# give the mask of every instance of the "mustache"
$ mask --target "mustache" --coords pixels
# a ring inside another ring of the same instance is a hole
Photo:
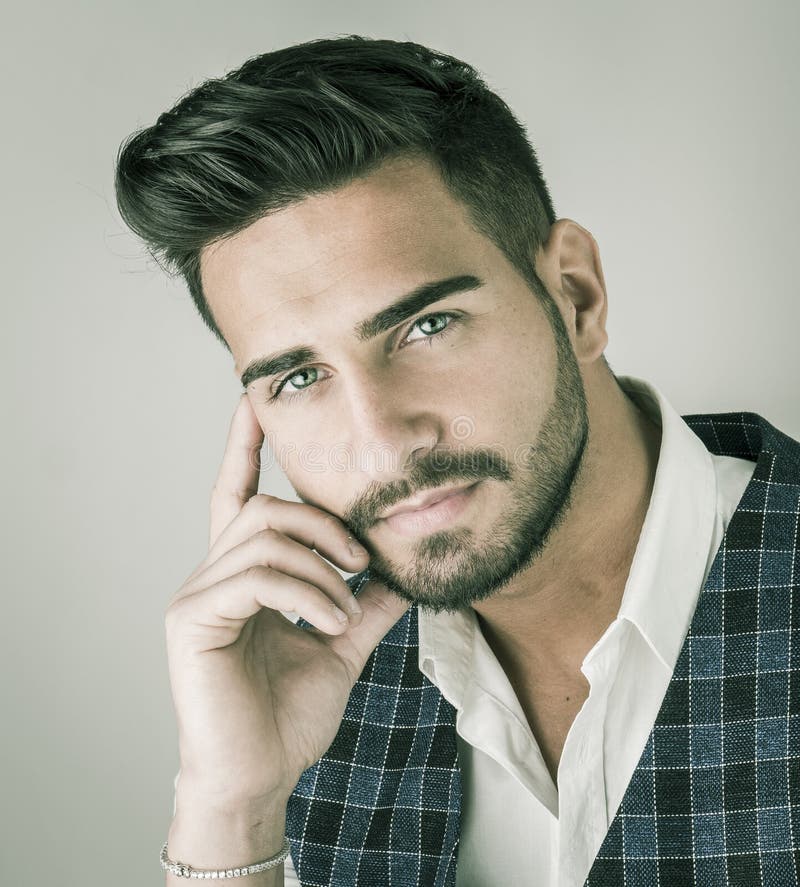
[[[408,478],[384,485],[374,482],[368,485],[355,503],[346,510],[343,519],[357,538],[376,522],[380,513],[420,492],[463,481],[475,481],[488,478],[504,481],[511,480],[511,472],[506,457],[486,447],[465,452],[448,450],[434,451],[414,463]]]

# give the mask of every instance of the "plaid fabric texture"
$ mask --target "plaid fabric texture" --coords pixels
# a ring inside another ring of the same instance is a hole
[[[800,703],[797,674],[800,652],[800,445],[756,414],[744,412],[682,417],[711,452],[757,460],[756,470],[731,519],[704,586],[664,701],[619,809],[585,883],[585,887],[717,885],[797,885],[800,856]],[[287,806],[287,830],[293,863],[303,887],[384,887],[455,887],[461,796],[455,729],[455,710],[418,669],[418,609],[413,605],[377,646],[352,690],[339,732],[323,758],[303,774]],[[348,580],[356,590],[368,575],[366,571]]]
[[[656,722],[617,813],[585,884],[589,887],[620,885],[760,885],[797,886],[800,845],[800,633],[800,446],[754,413],[683,416],[685,421],[713,453],[757,459],[756,470],[728,526],[703,589]]]
[[[418,613],[413,605],[378,644],[350,695],[339,731],[325,755],[302,775],[287,807],[287,831],[295,870],[303,887],[314,885],[381,885],[451,887],[455,882],[456,849],[459,833],[461,786],[457,758],[455,710],[418,668]],[[369,573],[365,571],[347,580],[356,592]]]

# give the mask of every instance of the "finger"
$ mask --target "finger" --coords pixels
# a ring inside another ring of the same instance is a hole
[[[211,495],[209,533],[209,547],[210,549],[223,530],[240,511],[243,505],[258,491],[259,475],[259,454],[263,441],[263,432],[249,402],[247,394],[242,393],[232,418],[223,458]]]
[[[374,649],[395,623],[403,616],[410,606],[410,602],[389,591],[382,583],[368,579],[361,587],[357,596],[363,612],[362,620],[356,625],[350,625],[346,632],[329,639],[329,645],[350,666],[353,682],[357,679]]]
[[[350,533],[349,529],[338,517],[315,506],[293,502],[265,494],[256,494],[244,505],[236,517],[222,532],[208,554],[204,566],[220,557],[226,552],[260,531],[267,529],[275,529],[308,547],[316,550],[348,572],[357,572],[364,569],[368,561],[368,553],[353,553],[351,546],[357,543]]]
[[[176,598],[188,596],[254,566],[265,566],[294,577],[316,587],[349,615],[355,623],[361,615],[361,609],[349,586],[337,570],[306,545],[291,538],[274,529],[265,529],[259,531],[224,554],[196,575],[181,588]]]
[[[294,611],[325,633],[339,634],[347,630],[347,620],[338,618],[336,605],[318,589],[301,580],[264,566],[252,566],[209,587],[175,601],[167,608],[166,625],[170,638],[179,638],[178,642],[191,643],[193,652],[202,652],[230,645],[238,639],[246,622],[263,608],[278,611]]]

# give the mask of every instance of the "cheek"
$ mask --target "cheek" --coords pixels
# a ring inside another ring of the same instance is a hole
[[[313,438],[291,438],[283,434],[280,439],[274,439],[272,447],[275,455],[275,461],[286,474],[295,487],[313,487],[316,479],[324,477],[329,472],[330,456],[328,449]]]
[[[301,468],[296,465],[285,473],[295,493],[302,502],[341,519],[345,506],[353,492],[343,487],[343,482],[346,477],[343,473],[314,471],[313,468]]]
[[[348,481],[354,474],[352,448],[339,445],[327,438],[321,439],[310,433],[292,435],[282,429],[280,435],[273,433],[268,437],[270,465],[283,472],[297,495],[312,504],[324,502],[337,502],[341,500]]]
[[[471,350],[467,361],[463,361],[457,375],[452,377],[454,381],[458,380],[458,389],[465,393],[467,399],[476,402],[485,401],[488,405],[502,403],[529,402],[532,393],[548,391],[552,385],[552,372],[555,359],[546,343],[538,343],[530,337],[522,335],[509,335],[495,339]]]
[[[299,411],[294,412],[263,403],[268,396],[259,394],[250,398],[254,413],[264,434],[264,442],[269,448],[272,464],[277,464],[289,473],[302,472],[302,464],[314,464],[319,446],[314,447],[314,442],[325,444],[325,440],[320,438],[308,424],[301,421]]]
[[[461,415],[472,417],[475,427],[475,435],[463,443],[469,447],[480,438],[481,445],[513,447],[518,443],[530,440],[536,433],[554,397],[554,382],[551,356],[546,348],[536,348],[516,337],[477,356],[474,364],[465,372]]]

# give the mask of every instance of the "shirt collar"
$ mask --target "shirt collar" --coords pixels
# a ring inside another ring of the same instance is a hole
[[[711,454],[654,384],[632,376],[617,376],[618,383],[640,409],[661,425],[662,433],[660,449],[652,493],[624,591],[617,619],[632,622],[671,674],[687,632],[704,577],[714,530],[716,494],[716,478]]]

